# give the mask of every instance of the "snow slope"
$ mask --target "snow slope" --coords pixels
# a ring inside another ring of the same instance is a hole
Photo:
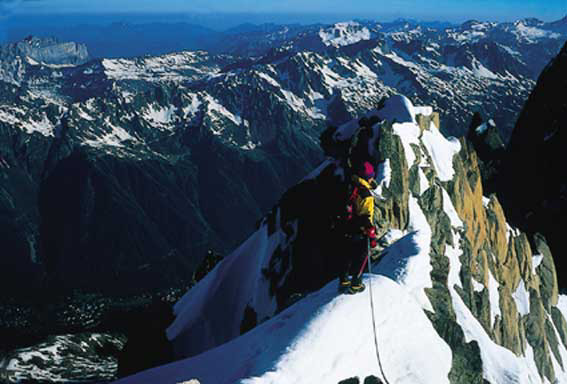
[[[269,316],[273,315],[276,309],[275,299],[269,296],[269,283],[260,271],[268,265],[271,256],[283,237],[281,232],[268,236],[267,227],[263,226],[233,253],[226,258],[197,285],[186,294],[174,307],[176,318],[172,325],[167,329],[167,337],[171,340],[176,339],[176,345],[182,345],[184,354],[193,355],[232,339],[240,334],[240,321],[248,304],[254,305],[254,308],[262,308],[264,312],[258,314],[259,320],[263,320]]]
[[[385,275],[405,286],[412,294],[422,307],[432,312],[433,309],[425,293],[424,289],[433,287],[430,275],[431,269],[430,251],[431,233],[431,229],[428,224],[424,215],[415,198],[410,197],[410,224],[408,228],[409,233],[405,236],[398,240],[386,250],[386,254],[377,267],[377,272]]]
[[[350,377],[357,376],[363,378],[369,375],[381,377],[375,353],[369,297],[369,291],[355,296],[338,295],[336,291],[337,281],[333,281],[321,290],[312,294],[246,334],[226,344],[197,356],[154,369],[122,380],[117,383],[176,383],[195,378],[204,383],[244,383],[249,384],[272,383],[335,383]],[[383,367],[389,380],[398,384],[430,383],[440,384],[449,382],[447,376],[451,367],[452,351],[435,331],[420,305],[406,289],[385,276],[374,276],[365,278],[367,286],[371,284],[376,309],[375,314]]]

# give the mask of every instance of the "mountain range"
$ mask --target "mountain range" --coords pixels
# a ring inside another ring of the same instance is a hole
[[[537,75],[559,51],[567,36],[565,19],[552,24],[528,19],[510,23],[469,22],[459,26],[445,27],[404,21],[390,24],[347,22],[333,25],[240,27],[221,48],[130,58],[92,58],[85,44],[60,42],[52,38],[31,37],[0,48],[0,247],[6,251],[1,259],[0,285],[4,296],[3,340],[32,339],[24,347],[49,334],[62,334],[66,331],[106,333],[116,331],[116,313],[123,317],[127,307],[146,307],[156,298],[171,302],[195,282],[195,272],[208,254],[227,254],[261,223],[277,201],[325,158],[318,141],[324,130],[353,122],[393,94],[406,94],[414,104],[429,105],[440,114],[438,131],[458,136],[466,134],[474,111],[492,119],[504,144],[512,137],[516,119],[536,82]],[[541,346],[537,369],[551,378],[549,352]],[[286,301],[292,293],[322,288],[321,280],[305,287],[287,286],[281,300]],[[513,224],[533,233],[534,226],[526,227],[509,211]],[[108,339],[107,348],[125,343],[122,336]],[[403,231],[407,218],[389,217]],[[508,337],[501,328],[490,332],[493,339]],[[0,348],[8,351],[23,346],[11,341]],[[310,237],[305,234],[301,244],[308,249]],[[515,274],[510,287],[516,292],[518,281]],[[310,283],[305,275],[300,275],[301,285]],[[77,317],[64,309],[77,307]],[[64,339],[71,350],[75,339]],[[535,278],[524,275],[526,285]],[[517,247],[528,249],[524,239]],[[530,243],[531,250],[546,253]],[[481,283],[489,284],[485,273]],[[398,201],[390,209],[402,207]]]

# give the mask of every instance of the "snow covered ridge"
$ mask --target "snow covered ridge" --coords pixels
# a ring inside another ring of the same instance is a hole
[[[521,20],[514,23],[514,28],[511,32],[521,41],[529,43],[534,43],[543,38],[548,38],[557,39],[562,38],[560,34],[548,30],[542,29],[544,23],[536,23],[536,25],[531,25],[525,21]]]
[[[177,383],[197,377],[201,383],[336,383],[350,377],[377,374],[378,370],[375,354],[371,319],[367,295],[347,296],[337,296],[334,281],[240,337],[197,356],[132,376],[117,383]],[[451,350],[438,335],[422,309],[406,290],[387,277],[374,276],[365,280],[366,284],[372,287],[376,300],[376,322],[381,325],[380,330],[384,369],[388,372],[389,377],[398,378],[396,383],[449,383],[447,376],[451,367]],[[423,345],[430,346],[427,354],[423,354]],[[377,308],[388,308],[387,312]]]
[[[105,73],[109,78],[117,80],[135,80],[158,81],[173,81],[190,80],[204,77],[219,72],[220,68],[213,58],[206,52],[200,51],[186,51],[182,52],[152,57],[147,57],[132,59],[103,59],[102,63]]]
[[[492,383],[567,383],[567,327],[563,297],[558,296],[553,259],[541,237],[534,240],[535,250],[522,232],[508,226],[496,196],[484,197],[476,157],[467,141],[444,137],[438,130],[438,114],[428,107],[415,107],[407,97],[394,96],[364,117],[373,124],[368,153],[381,159],[378,175],[379,186],[374,192],[377,209],[375,223],[387,246],[372,270],[377,276],[365,276],[374,293],[382,362],[390,383],[454,383],[459,376]],[[285,194],[255,233],[175,305],[176,318],[166,332],[178,356],[189,358],[130,377],[120,382],[175,382],[197,378],[204,382],[275,383],[337,382],[350,377],[381,376],[374,356],[368,292],[355,296],[338,296],[336,290],[337,244],[332,241],[341,235],[328,226],[328,235],[320,236],[326,222],[325,212],[332,216],[332,207],[341,201],[337,196],[344,173],[339,160],[329,157],[316,171]],[[357,119],[337,128],[333,140],[339,148],[352,137]],[[321,207],[313,207],[313,201],[320,201]]]
[[[118,109],[121,113],[100,113],[105,110],[103,99],[91,98],[81,103],[75,103],[70,111],[71,121],[81,128],[78,132],[82,145],[101,150],[118,156],[143,157],[149,154],[167,156],[167,151],[161,154],[153,151],[152,144],[158,143],[187,129],[188,124],[203,124],[209,129],[211,134],[216,136],[228,146],[247,151],[253,150],[259,144],[257,139],[251,136],[250,122],[225,107],[220,101],[206,92],[196,92],[184,91],[178,99],[166,101],[147,96],[139,92],[129,92],[127,87],[115,87],[118,95],[118,106],[112,106],[112,110]],[[5,119],[15,124],[16,120],[6,114]],[[0,121],[4,118],[0,111]],[[141,126],[146,131],[139,131]]]
[[[511,39],[520,44],[536,44],[549,39],[564,39],[561,29],[556,28],[556,23],[546,23],[536,19],[524,19],[509,23],[487,22],[472,20],[457,26],[443,28],[432,27],[418,23],[378,23],[366,22],[362,24],[351,21],[338,23],[319,30],[318,34],[323,44],[328,47],[340,47],[384,36],[394,41],[407,43],[418,39],[431,40],[430,46],[434,49],[449,42],[460,44],[469,44],[485,39],[497,41],[502,43]]]
[[[498,40],[506,38],[513,38],[517,43],[524,44],[536,44],[548,39],[562,39],[562,34],[555,31],[554,23],[545,23],[536,19],[524,19],[509,23],[502,23],[473,21],[467,22],[458,27],[448,28],[446,31],[447,37],[461,43],[478,41],[482,39],[494,39]]]

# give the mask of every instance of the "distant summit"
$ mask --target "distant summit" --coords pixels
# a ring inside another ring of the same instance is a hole
[[[369,40],[372,35],[370,30],[356,22],[352,21],[333,24],[330,28],[320,28],[319,35],[324,45],[338,47],[354,44],[363,40]]]
[[[0,46],[0,60],[12,59],[16,57],[29,58],[36,62],[45,64],[56,65],[78,65],[86,63],[89,58],[89,54],[86,45],[73,42],[60,42],[57,38],[51,37],[41,37],[29,36],[18,42]]]

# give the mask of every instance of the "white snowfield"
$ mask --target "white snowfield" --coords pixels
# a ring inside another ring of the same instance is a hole
[[[414,197],[410,197],[409,207],[410,211],[410,221],[408,229],[409,233],[392,244],[387,250],[386,254],[377,266],[377,273],[383,274],[405,286],[422,308],[434,312],[431,304],[425,293],[424,288],[432,288],[432,283],[430,273],[432,269],[430,257],[431,230],[422,211]]]
[[[321,290],[308,296],[271,319],[235,340],[197,356],[138,374],[117,383],[176,383],[195,378],[204,384],[208,383],[223,384],[235,383],[258,384],[262,383],[291,384],[336,383],[347,378],[357,376],[363,379],[371,374],[381,378],[375,352],[369,296],[369,291],[355,296],[337,294],[337,281],[333,281]],[[375,312],[381,359],[386,376],[393,383],[405,384],[426,383],[436,384],[449,383],[447,376],[451,367],[452,354],[450,349],[435,331],[420,305],[403,287],[384,276],[373,276],[365,279],[367,286],[372,285],[375,303]]]
[[[354,44],[363,40],[369,40],[371,37],[371,33],[369,29],[360,25],[359,23],[351,21],[349,22],[345,22],[337,23],[331,27],[325,29],[321,28],[319,32],[319,36],[322,42],[327,46],[339,47]]]
[[[178,354],[191,357],[126,378],[118,383],[176,383],[196,378],[202,383],[284,384],[289,383],[335,383],[357,375],[361,380],[370,375],[381,377],[375,354],[370,304],[370,288],[358,295],[338,295],[336,280],[279,313],[268,281],[262,271],[273,262],[272,257],[276,248],[286,249],[295,237],[283,234],[277,214],[275,232],[269,236],[267,224],[263,224],[252,236],[184,296],[175,306],[176,319],[166,332]],[[376,327],[383,366],[389,383],[447,383],[453,357],[451,349],[435,330],[425,312],[435,311],[424,289],[432,286],[431,244],[432,230],[416,197],[411,194],[409,202],[409,225],[405,230],[388,231],[389,245],[379,263],[373,266],[374,275],[365,275],[366,286],[371,287],[375,303]],[[416,114],[431,114],[431,108],[416,107],[404,96],[395,96],[386,101],[383,108],[367,115],[377,114],[380,118],[397,121],[393,127],[403,144],[408,166],[432,167],[436,172],[435,184],[442,188],[443,210],[450,220],[454,241],[452,246],[447,246],[445,255],[449,262],[448,287],[457,322],[463,331],[466,342],[476,341],[479,345],[484,379],[493,384],[533,384],[550,383],[539,375],[532,348],[528,343],[525,354],[520,356],[494,342],[474,314],[466,305],[455,287],[462,287],[460,239],[464,226],[442,182],[454,178],[452,159],[460,150],[459,141],[444,138],[433,124],[422,135],[416,121]],[[490,274],[488,286],[475,282],[474,291],[488,290],[491,324],[501,315],[498,281]],[[562,362],[558,362],[552,354],[557,383],[567,383],[567,375],[562,365],[567,368],[567,348],[560,342],[558,348]],[[529,295],[523,282],[513,294],[519,313],[523,316],[530,312]],[[247,307],[254,308],[259,326],[240,336],[240,327]],[[380,172],[380,187],[373,192],[380,200],[382,188],[389,184],[391,170],[387,161]],[[335,137],[341,140],[348,139],[355,131],[351,121],[338,128]],[[558,308],[567,315],[567,296],[560,296]],[[315,178],[332,160],[328,159],[307,178]],[[432,161],[416,163],[418,157],[424,158],[427,153]],[[275,266],[285,279],[286,273],[281,265]],[[424,178],[421,193],[431,184]],[[410,144],[416,144],[421,156],[417,156]],[[510,228],[510,237],[520,235],[516,230]],[[378,136],[380,124],[375,124],[373,133]]]

